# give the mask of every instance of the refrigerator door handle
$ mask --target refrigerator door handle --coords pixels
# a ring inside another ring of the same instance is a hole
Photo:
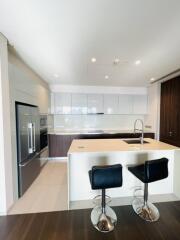
[[[33,133],[33,129],[31,128],[33,128],[32,123],[28,123],[28,152],[29,154],[33,153],[33,138],[32,137]]]
[[[36,150],[36,126],[34,122],[33,124],[33,152],[37,151]]]

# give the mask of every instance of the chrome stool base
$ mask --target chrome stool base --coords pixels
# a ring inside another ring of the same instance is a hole
[[[143,219],[144,220],[149,222],[153,222],[158,221],[158,220],[160,216],[158,209],[155,206],[155,205],[149,202],[148,201],[145,205],[143,199],[137,198],[139,199],[134,199],[133,203],[132,204],[133,208],[137,215]]]
[[[106,233],[109,232],[113,231],[115,226],[117,222],[117,217],[113,209],[106,205],[105,210],[106,211],[102,212],[102,208],[101,206],[97,206],[92,210],[91,215],[91,221],[93,225],[98,231]]]

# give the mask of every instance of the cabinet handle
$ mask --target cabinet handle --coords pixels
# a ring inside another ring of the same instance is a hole
[[[169,136],[172,136],[172,131],[170,131],[169,134]]]
[[[36,149],[36,126],[34,122],[33,125],[33,132],[34,136],[33,139],[34,143],[33,144],[33,150],[35,153]]]
[[[33,128],[32,123],[28,123],[28,152],[29,154],[33,153]]]

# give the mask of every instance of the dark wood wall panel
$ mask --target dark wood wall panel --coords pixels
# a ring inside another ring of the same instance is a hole
[[[175,78],[174,78],[165,82],[161,84],[161,99],[160,118],[160,140],[167,143],[180,147],[180,76]]]

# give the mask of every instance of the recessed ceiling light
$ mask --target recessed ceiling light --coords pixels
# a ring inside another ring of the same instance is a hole
[[[107,75],[105,75],[105,79],[109,79],[109,76]]]
[[[142,62],[140,60],[136,60],[135,63],[137,65],[138,65]]]
[[[58,78],[59,76],[56,72],[54,75],[55,78]]]
[[[95,63],[96,62],[96,58],[91,58],[91,62]]]
[[[154,81],[156,79],[152,77],[150,80],[150,81]]]
[[[119,58],[115,58],[114,60],[114,64],[117,65],[120,61],[120,59]]]

